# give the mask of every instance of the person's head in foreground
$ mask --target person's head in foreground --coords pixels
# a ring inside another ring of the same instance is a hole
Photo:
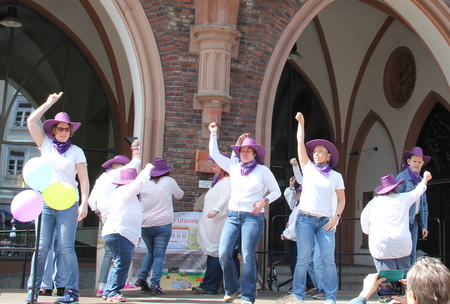
[[[448,304],[450,301],[450,270],[437,258],[424,256],[418,259],[408,272],[407,277],[407,288],[405,297],[407,298],[407,303],[410,304],[416,303],[421,304]]]

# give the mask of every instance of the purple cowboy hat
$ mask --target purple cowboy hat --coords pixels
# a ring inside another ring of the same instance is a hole
[[[431,159],[431,156],[424,156],[423,153],[422,148],[418,147],[414,147],[411,151],[404,151],[402,155],[402,158],[405,164],[407,164],[407,160],[413,155],[415,155],[423,157],[424,163],[425,166]]]
[[[311,140],[306,143],[306,149],[309,156],[313,161],[313,155],[314,149],[317,145],[321,145],[325,147],[331,155],[329,163],[330,167],[333,168],[335,167],[339,159],[339,153],[335,145],[329,141],[328,140],[320,139],[314,139],[316,140]]]
[[[261,145],[257,144],[255,139],[253,139],[249,137],[245,138],[241,145],[231,145],[232,150],[235,152],[236,156],[240,159],[240,151],[241,147],[249,147],[251,148],[257,153],[256,160],[258,164],[264,164],[265,150],[265,148]]]
[[[128,168],[121,171],[120,172],[120,181],[117,182],[113,182],[113,184],[120,185],[125,185],[129,184],[135,180],[138,175],[137,170],[134,168]]]
[[[43,122],[43,130],[46,135],[51,138],[54,138],[54,135],[52,134],[52,130],[55,125],[59,123],[68,123],[71,127],[71,133],[73,133],[81,126],[81,122],[71,122],[68,114],[64,112],[60,112],[55,115],[54,119],[49,119]]]
[[[393,174],[387,174],[389,175],[382,176],[381,179],[381,185],[375,188],[374,191],[378,194],[384,194],[388,193],[404,182],[405,182],[405,179],[401,179],[398,183]]]
[[[130,161],[131,160],[127,157],[123,155],[116,155],[115,157],[109,160],[102,164],[102,167],[106,169],[110,168],[110,166],[114,163],[118,163],[124,165],[128,164]]]
[[[155,160],[153,164],[155,168],[151,171],[151,177],[158,177],[164,175],[174,169],[167,166],[167,162],[166,159],[162,158],[155,158]]]

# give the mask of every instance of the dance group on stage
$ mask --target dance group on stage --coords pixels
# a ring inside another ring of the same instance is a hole
[[[82,123],[71,121],[67,113],[61,112],[39,126],[40,117],[62,97],[62,93],[49,95],[47,101],[31,113],[27,121],[30,134],[46,160],[53,166],[53,182],[62,181],[80,189],[80,195],[67,210],[56,210],[45,204],[42,214],[42,223],[38,254],[33,256],[30,276],[26,303],[37,302],[38,295],[52,294],[53,286],[60,296],[54,303],[78,303],[80,295],[78,263],[74,245],[78,222],[86,218],[88,205],[101,219],[105,253],[100,269],[98,295],[108,302],[126,302],[121,290],[125,287],[134,249],[141,237],[148,249],[141,267],[139,276],[134,284],[152,295],[164,294],[160,285],[166,250],[171,236],[174,219],[173,198],[182,199],[184,192],[172,177],[166,159],[158,158],[141,169],[140,141],[136,139],[131,143],[132,159],[120,154],[101,165],[106,171],[96,181],[90,195],[86,159],[83,150],[71,143],[70,138]],[[211,189],[205,194],[198,234],[198,242],[207,256],[206,273],[201,284],[192,288],[193,293],[217,294],[222,283],[224,292],[223,302],[233,302],[239,295],[243,304],[255,303],[257,293],[258,270],[256,251],[264,229],[265,207],[278,199],[281,193],[277,180],[268,167],[264,165],[266,150],[246,133],[242,134],[231,148],[231,155],[219,151],[217,123],[209,124],[210,133],[209,150],[215,174]],[[328,140],[316,139],[305,142],[305,119],[302,113],[296,113],[297,127],[298,159],[291,159],[294,174],[284,194],[292,212],[281,238],[290,242],[290,263],[293,276],[292,294],[279,300],[280,304],[303,302],[307,295],[324,300],[326,304],[336,304],[338,283],[335,259],[335,231],[345,207],[345,189],[342,175],[333,169],[338,164],[339,152],[335,145]],[[375,187],[376,196],[367,204],[361,215],[362,231],[369,235],[369,248],[377,270],[404,270],[408,275],[408,295],[403,298],[389,296],[378,299],[383,303],[397,301],[401,303],[425,302],[427,297],[434,296],[448,303],[450,275],[448,270],[439,260],[432,258],[420,259],[415,265],[418,234],[425,238],[428,234],[428,209],[425,191],[432,174],[427,171],[420,175],[422,167],[432,159],[424,155],[420,147],[402,153],[406,169],[395,176],[391,174],[381,177],[381,186]],[[364,303],[384,280],[372,273],[364,281],[363,292],[351,303]],[[440,281],[430,284],[421,282],[421,277],[438,270]],[[54,282],[46,282],[45,277],[54,277]],[[148,283],[150,268],[153,273]]]

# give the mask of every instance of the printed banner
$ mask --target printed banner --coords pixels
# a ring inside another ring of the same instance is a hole
[[[201,217],[202,212],[174,212],[175,221],[172,227],[172,235],[166,252],[161,281],[160,283],[163,290],[167,290],[190,289],[194,286],[198,286],[203,279],[206,268],[206,263],[207,255],[203,252],[198,244],[197,239],[198,223]],[[126,288],[133,288],[139,274],[142,263],[147,251],[145,243],[142,240],[136,247],[129,273]],[[103,257],[103,239],[100,237],[98,241],[97,250],[97,257]],[[101,262],[101,258],[97,258],[97,278]],[[150,285],[152,271],[150,271],[147,281]]]

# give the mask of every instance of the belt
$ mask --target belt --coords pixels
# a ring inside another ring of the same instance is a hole
[[[309,212],[303,211],[304,210],[299,210],[299,212],[307,215],[320,218],[325,217],[327,216],[324,216],[317,214]]]

